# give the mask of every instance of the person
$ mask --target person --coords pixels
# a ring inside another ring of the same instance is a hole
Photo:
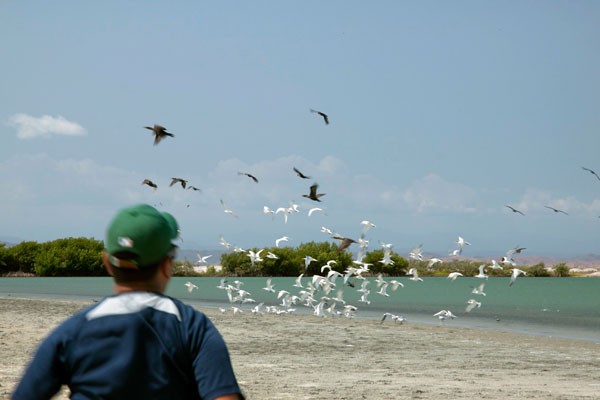
[[[114,283],[114,294],[109,296],[77,313],[58,326],[40,345],[12,395],[12,399],[50,399],[64,384],[69,387],[72,399],[170,399],[236,400],[244,398],[235,376],[227,347],[221,335],[207,316],[182,302],[164,294],[171,277],[176,247],[173,242],[179,234],[175,217],[145,204],[139,204],[120,210],[108,225],[102,256],[104,264]]]

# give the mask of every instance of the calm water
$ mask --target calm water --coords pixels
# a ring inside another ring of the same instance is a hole
[[[371,291],[368,304],[357,302],[361,294],[354,288],[344,286],[343,298],[348,303],[358,307],[356,318],[379,319],[384,311],[405,316],[409,322],[440,324],[433,314],[443,309],[450,309],[458,318],[442,322],[447,325],[516,332],[539,335],[590,340],[600,343],[600,278],[519,278],[513,286],[509,287],[508,278],[494,278],[484,281],[475,278],[458,278],[455,282],[445,278],[423,278],[424,282],[413,282],[404,277],[395,277],[405,285],[394,291],[388,288],[389,297],[378,295],[374,281],[368,287]],[[0,278],[0,297],[12,296],[46,298],[99,299],[112,292],[112,278]],[[173,278],[166,293],[200,307],[229,307],[225,290],[217,288],[222,278]],[[238,279],[244,283],[242,287],[258,303],[263,302],[267,305],[279,305],[276,294],[265,291],[266,278],[227,278],[229,284]],[[272,278],[275,290],[286,290],[296,295],[300,289],[293,286],[295,278]],[[481,307],[465,314],[466,301],[472,298],[482,302]],[[484,296],[472,294],[471,289],[485,281]],[[189,293],[184,285],[189,280],[200,288]],[[312,313],[312,309],[297,304],[297,313]],[[250,310],[252,303],[241,305],[242,309]],[[342,287],[342,280],[338,278],[337,287]],[[303,278],[303,284],[309,283],[309,278]],[[336,288],[328,296],[335,297]],[[316,298],[324,294],[318,292]]]

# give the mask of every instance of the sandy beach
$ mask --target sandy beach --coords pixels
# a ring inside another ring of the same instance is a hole
[[[329,317],[325,318],[303,315],[285,315],[221,312],[216,309],[200,309],[214,321],[227,342],[237,377],[248,399],[571,399],[600,399],[600,344],[586,341],[568,340],[453,327],[451,321],[439,325],[399,324],[386,320],[382,325],[378,321]],[[8,399],[31,355],[41,339],[63,320],[90,303],[71,301],[1,298],[0,306],[0,399]],[[64,390],[54,398],[68,399],[68,390]]]

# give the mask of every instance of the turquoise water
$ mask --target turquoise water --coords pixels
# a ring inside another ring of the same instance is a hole
[[[424,282],[414,282],[405,277],[387,277],[387,281],[395,278],[405,285],[394,291],[388,288],[389,298],[378,294],[374,278],[370,278],[370,304],[358,302],[361,293],[357,292],[358,287],[343,286],[341,278],[337,280],[337,288],[332,290],[328,296],[334,297],[338,288],[343,288],[343,298],[347,303],[358,307],[356,318],[379,319],[384,311],[405,316],[409,322],[450,325],[517,332],[538,335],[582,339],[600,342],[600,278],[520,278],[510,287],[508,278],[494,278],[484,281],[474,278],[460,278],[455,281],[444,278],[423,277]],[[49,298],[99,299],[112,292],[112,278],[0,278],[0,297],[11,296]],[[217,288],[222,278],[173,278],[167,290],[168,294],[200,307],[230,307],[225,290]],[[266,305],[280,305],[276,294],[265,291],[266,278],[227,278],[228,284],[237,279],[243,282],[242,288],[250,293],[251,298]],[[295,295],[302,289],[293,286],[295,278],[273,278],[272,283],[276,291],[285,290]],[[440,321],[432,315],[443,309],[449,309],[458,317],[453,320]],[[465,314],[466,301],[472,298],[482,303],[481,307]],[[484,296],[472,294],[471,289],[485,281]],[[297,313],[312,314],[312,309],[299,304],[295,306]],[[184,285],[189,280],[200,288],[189,293]],[[254,304],[248,303],[239,307],[249,311]],[[302,282],[305,286],[311,280],[304,277]],[[316,299],[325,294],[317,292]]]

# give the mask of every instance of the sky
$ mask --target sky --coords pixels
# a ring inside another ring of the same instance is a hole
[[[288,235],[288,247],[312,241],[336,241],[320,230],[323,226],[345,237],[359,238],[366,220],[376,225],[365,234],[371,251],[388,242],[402,256],[421,243],[424,256],[446,255],[456,248],[459,235],[469,242],[462,255],[500,257],[515,246],[525,247],[530,255],[569,257],[600,252],[600,179],[581,167],[600,172],[600,41],[600,2],[592,1],[301,1],[181,1],[26,2],[0,1],[0,136],[0,239],[46,241],[68,237],[104,238],[106,226],[119,208],[143,202],[173,214],[179,222],[183,249],[218,249],[220,236],[243,249],[275,246],[275,239]],[[154,146],[152,132],[143,127],[159,124],[175,135]],[[263,208],[289,208],[291,200],[299,210],[288,215],[263,213]],[[169,185],[172,177],[184,178],[199,191]],[[321,203],[302,197],[317,182]],[[147,178],[159,185],[155,191],[141,182]],[[294,173],[293,166],[311,178],[303,180]],[[327,113],[330,124],[310,109]],[[238,217],[225,213],[220,200]],[[325,210],[307,216],[313,206]],[[259,183],[238,172],[253,174]],[[508,204],[525,215],[510,211]]]

